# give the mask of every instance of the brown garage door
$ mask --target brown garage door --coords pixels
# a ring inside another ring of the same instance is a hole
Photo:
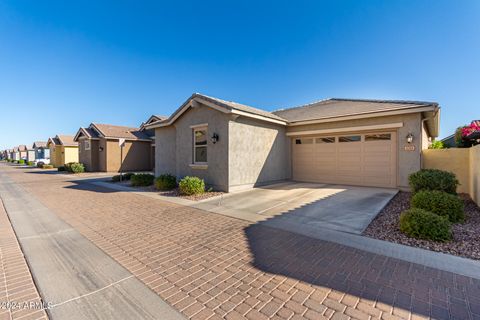
[[[328,135],[316,137],[301,137],[292,139],[293,144],[292,150],[293,180],[300,181],[370,186],[389,187],[396,187],[396,132],[383,132],[381,133],[371,133],[336,135]]]

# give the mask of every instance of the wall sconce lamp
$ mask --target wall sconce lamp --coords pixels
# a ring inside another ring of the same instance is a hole
[[[413,141],[414,136],[412,135],[414,134],[410,133],[406,136],[406,140],[408,144],[411,144]]]
[[[217,133],[213,133],[212,137],[211,138],[212,143],[214,144],[219,141],[219,137]]]
[[[99,147],[99,151],[102,152],[103,152],[104,148],[103,147]]]

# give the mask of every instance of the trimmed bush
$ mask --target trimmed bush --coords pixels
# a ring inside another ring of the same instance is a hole
[[[136,174],[134,173],[129,172],[129,173],[122,174],[122,181],[132,180],[130,178]],[[112,182],[120,182],[120,175],[116,175],[112,177]]]
[[[411,188],[414,193],[423,190],[434,190],[443,191],[452,194],[456,194],[456,190],[459,183],[454,173],[440,170],[436,169],[423,169],[414,173],[409,176],[409,184]]]
[[[24,159],[20,159],[19,161],[18,159],[18,164],[25,164],[25,160]]]
[[[412,207],[417,208],[423,209],[441,216],[444,216],[448,218],[450,222],[454,223],[464,221],[464,205],[462,200],[458,196],[454,195],[441,191],[436,191],[422,190],[415,194],[412,198],[411,203]]]
[[[132,176],[131,177],[130,179],[132,187],[133,186],[149,186],[153,184],[154,182],[154,175],[150,174],[136,174]]]
[[[179,189],[181,194],[186,195],[192,195],[201,194],[205,192],[205,185],[204,180],[197,177],[193,177],[187,176],[185,177],[179,181]]]
[[[450,230],[451,224],[447,218],[418,208],[412,208],[403,212],[400,217],[400,230],[408,236],[415,238],[443,242],[451,240],[452,236],[451,229]]]
[[[157,190],[162,190],[162,191],[174,189],[177,186],[176,177],[170,174],[162,174],[155,179],[155,186]]]
[[[35,163],[31,161],[28,161],[27,164],[29,166],[34,166]]]
[[[49,164],[45,164],[41,167],[44,169],[53,169],[54,167],[54,166]]]
[[[81,173],[85,172],[84,164],[75,162],[65,163],[65,170],[71,173]]]

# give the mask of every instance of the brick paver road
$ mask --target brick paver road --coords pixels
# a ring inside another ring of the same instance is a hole
[[[0,201],[0,319],[19,320],[34,320],[47,319],[46,313],[42,308],[44,307],[41,300],[24,257],[1,200]]]
[[[114,191],[86,184],[66,181],[60,177],[44,174],[24,173],[20,170],[8,170],[10,176],[58,215],[123,265],[170,304],[192,319],[324,319],[418,319],[431,317],[437,319],[480,319],[480,281],[470,278],[389,258],[279,230],[252,224],[239,220],[134,194]]]

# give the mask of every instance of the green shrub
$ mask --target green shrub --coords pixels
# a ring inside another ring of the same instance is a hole
[[[434,190],[443,191],[452,194],[456,194],[456,190],[459,183],[454,173],[440,170],[436,169],[423,169],[414,173],[409,176],[409,184],[413,192],[417,192],[421,190]]]
[[[450,222],[454,223],[464,221],[464,205],[462,200],[458,196],[446,193],[447,192],[439,191],[422,190],[415,194],[412,198],[411,203],[412,207],[417,208],[423,209],[441,216],[444,216],[448,218]]]
[[[45,164],[41,167],[44,169],[53,169],[54,167],[54,166],[49,164]]]
[[[136,175],[131,176],[130,181],[131,179],[131,185],[134,186],[149,186],[153,184],[154,180],[154,175],[150,174],[134,174]]]
[[[130,178],[136,174],[134,173],[129,172],[129,173],[122,174],[122,181],[132,180]],[[119,182],[120,180],[120,175],[116,175],[112,177],[112,182]]]
[[[35,163],[32,161],[28,161],[27,164],[29,166],[34,166]]]
[[[83,164],[81,163],[75,162],[65,163],[65,170],[71,173],[81,173],[85,172],[85,168]]]
[[[197,177],[193,177],[187,176],[185,177],[179,181],[179,189],[181,194],[186,195],[190,195],[201,194],[205,192],[205,185],[204,180]]]
[[[162,190],[162,191],[174,189],[176,186],[176,177],[170,174],[162,174],[155,179],[155,186],[157,190]]]
[[[19,161],[18,159],[18,164],[25,164],[25,160],[21,159]]]
[[[400,217],[400,230],[408,236],[415,238],[442,242],[450,240],[452,238],[451,227],[450,223],[447,218],[418,208],[412,208],[403,212]]]
[[[442,141],[434,140],[429,147],[429,149],[445,149],[445,147]]]

